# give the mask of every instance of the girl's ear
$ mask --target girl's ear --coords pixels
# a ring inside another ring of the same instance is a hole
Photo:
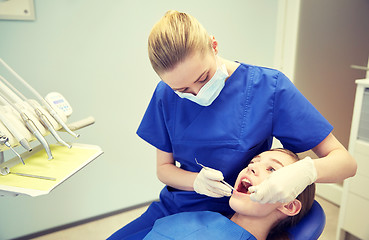
[[[216,55],[218,52],[218,43],[214,36],[211,35],[210,37],[211,41],[211,46],[215,53]]]
[[[294,200],[279,207],[278,210],[282,212],[284,214],[288,216],[293,216],[297,215],[300,211],[302,207],[302,205],[300,201],[296,199],[294,199]]]

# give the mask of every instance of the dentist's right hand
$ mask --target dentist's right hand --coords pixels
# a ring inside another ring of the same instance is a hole
[[[204,168],[202,168],[202,169],[197,176],[195,180],[193,185],[195,192],[200,193],[198,194],[206,195],[210,197],[219,198],[226,196],[231,196],[232,192],[232,190],[222,183],[221,182],[224,178],[222,172],[219,171],[208,167]]]

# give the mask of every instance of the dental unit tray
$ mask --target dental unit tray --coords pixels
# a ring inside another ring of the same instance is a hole
[[[50,145],[52,151],[55,158],[51,161],[44,160],[47,158],[46,152],[42,150],[42,146],[35,147],[32,152],[25,152],[22,157],[27,165],[23,165],[16,156],[0,165],[1,170],[5,168],[10,169],[10,173],[6,175],[0,175],[0,191],[6,191],[0,194],[0,195],[4,195],[8,192],[15,194],[24,194],[34,197],[47,194],[56,187],[76,173],[103,153],[103,152],[99,146],[74,143],[71,149],[66,149],[65,147],[58,145]],[[19,172],[24,175],[18,175]],[[27,176],[23,176],[26,175],[31,175],[31,177]],[[12,174],[12,172],[17,173],[17,174]]]
[[[96,120],[91,116],[73,123],[67,124],[67,119],[73,112],[72,108],[68,101],[59,93],[55,92],[51,92],[44,98],[27,82],[4,61],[0,57],[0,64],[17,80],[22,84],[22,89],[28,90],[36,99],[29,98],[15,88],[3,75],[0,68],[0,196],[12,196],[22,194],[33,196],[37,196],[47,194],[53,189],[103,153],[99,146],[87,145],[65,142],[59,134],[61,132],[66,132],[76,138],[80,136],[74,131],[93,124]],[[52,136],[58,144],[50,143],[44,138],[48,135]],[[36,147],[31,147],[30,142],[38,142],[38,144],[32,144]],[[10,154],[4,154],[5,151]]]

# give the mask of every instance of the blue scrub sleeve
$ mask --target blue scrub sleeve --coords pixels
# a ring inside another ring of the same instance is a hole
[[[142,139],[146,141],[150,144],[159,149],[166,152],[172,152],[172,146],[169,135],[164,115],[164,111],[162,102],[165,92],[172,91],[170,88],[168,91],[168,86],[163,82],[159,82],[152,97],[148,107],[137,131],[137,135],[139,135]]]
[[[278,76],[275,94],[273,120],[273,135],[280,140],[284,147],[294,152],[302,152],[312,149],[325,139],[333,129],[333,127],[320,113],[299,91],[295,86],[283,73],[279,73]]]

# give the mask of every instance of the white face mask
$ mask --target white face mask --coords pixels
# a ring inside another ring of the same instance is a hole
[[[200,90],[196,96],[190,93],[183,93],[178,91],[174,91],[179,97],[188,99],[202,106],[208,106],[212,104],[212,103],[218,96],[225,85],[225,81],[228,76],[228,73],[225,64],[224,64],[219,67],[217,67],[217,69],[214,75]]]

